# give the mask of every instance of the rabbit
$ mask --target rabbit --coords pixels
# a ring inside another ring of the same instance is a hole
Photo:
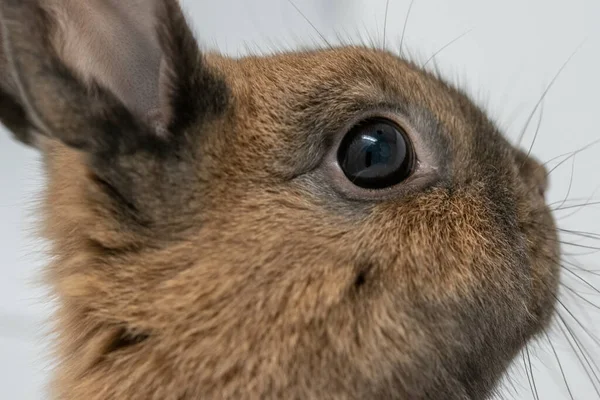
[[[545,199],[547,172],[538,160],[510,144],[493,121],[459,88],[391,52],[364,46],[334,46],[235,59],[201,48],[177,0],[0,0],[2,48],[0,55],[0,120],[19,141],[40,151],[48,183],[40,207],[42,233],[50,243],[52,256],[43,276],[59,303],[53,322],[57,365],[47,392],[51,399],[160,399],[177,400],[223,398],[348,399],[485,399],[493,395],[509,364],[529,341],[546,331],[553,317],[560,270],[556,224]]]

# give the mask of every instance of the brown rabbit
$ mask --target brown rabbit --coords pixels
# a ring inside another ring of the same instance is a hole
[[[546,172],[539,164],[508,143],[494,124],[463,92],[391,53],[360,47],[343,47],[237,59],[200,51],[176,0],[0,0],[3,50],[0,54],[0,120],[22,141],[38,148],[43,155],[49,183],[43,205],[44,233],[51,242],[53,257],[46,276],[61,305],[56,317],[58,366],[52,388],[52,399],[203,399],[207,398],[350,399],[487,399],[512,360],[530,339],[544,330],[552,317],[559,272],[556,228],[544,198]]]

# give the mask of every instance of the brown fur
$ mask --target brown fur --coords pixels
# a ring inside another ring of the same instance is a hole
[[[164,0],[159,12],[159,39],[169,75],[147,84],[164,85],[160,96],[168,96],[161,123],[168,127],[166,137],[127,104],[92,74],[84,83],[74,62],[68,65],[43,35],[20,36],[23,28],[56,30],[49,14],[33,0],[1,0],[5,39],[14,64],[29,62],[18,76],[26,98],[6,89],[8,70],[0,71],[0,100],[20,106],[21,124],[38,133],[37,145],[44,157],[49,182],[43,209],[45,235],[51,241],[53,258],[46,275],[61,305],[56,317],[58,362],[52,397],[59,399],[187,399],[208,398],[479,399],[487,397],[517,352],[547,325],[553,310],[558,274],[555,228],[542,194],[546,184],[543,168],[508,143],[488,118],[461,92],[403,59],[382,51],[352,47],[236,59],[198,52],[175,2]],[[414,138],[418,156],[430,167],[430,174],[379,194],[355,192],[325,161],[351,123],[367,111],[400,119]],[[2,109],[0,119],[11,129],[15,113]],[[34,28],[23,17],[34,13],[44,25]]]

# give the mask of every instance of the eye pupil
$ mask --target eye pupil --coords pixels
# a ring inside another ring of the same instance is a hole
[[[371,151],[367,151],[365,163],[365,165],[367,168],[372,166],[373,162],[372,160],[373,156],[373,154]]]
[[[372,119],[361,122],[348,132],[342,142],[338,151],[338,161],[345,174],[356,186],[373,189],[379,189],[391,186],[401,182],[409,176],[412,171],[413,159],[407,137],[406,132],[390,121],[381,119]]]

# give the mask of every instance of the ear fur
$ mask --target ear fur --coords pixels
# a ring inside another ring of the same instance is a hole
[[[18,91],[15,81],[11,77],[12,73],[10,72],[6,53],[3,49],[4,36],[1,28],[0,31],[0,122],[4,125],[12,132],[16,139],[28,145],[32,144],[32,131],[33,126],[27,115],[23,106],[19,100]]]
[[[23,141],[30,142],[27,132],[33,130],[58,139],[68,145],[94,154],[107,153],[125,153],[145,148],[159,149],[175,139],[178,133],[205,114],[222,110],[227,100],[225,84],[212,71],[208,71],[198,46],[176,0],[134,0],[126,2],[119,0],[0,0],[3,49],[0,53],[0,103],[6,106],[0,114],[0,120]]]
[[[0,0],[0,13],[2,48],[0,52],[0,120],[22,142],[35,145],[41,136],[52,138],[42,143],[61,143],[81,152],[84,166],[48,166],[59,181],[58,185],[71,184],[68,171],[55,172],[59,169],[81,168],[87,177],[85,191],[74,195],[81,202],[92,201],[88,208],[101,207],[104,225],[112,225],[117,231],[134,230],[156,235],[160,226],[175,226],[173,219],[193,207],[197,177],[194,172],[198,138],[209,119],[219,118],[229,105],[228,87],[223,79],[206,62],[176,0]],[[57,160],[56,152],[44,145],[44,153]]]

